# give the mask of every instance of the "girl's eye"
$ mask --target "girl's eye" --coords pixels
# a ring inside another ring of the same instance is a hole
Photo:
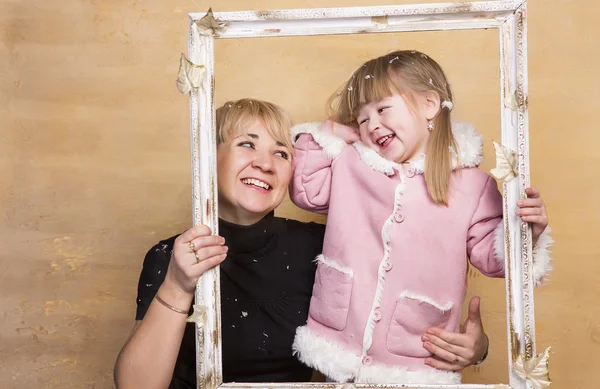
[[[289,159],[289,154],[287,152],[283,151],[277,151],[275,154],[287,160]]]
[[[384,112],[385,110],[389,108],[389,106],[384,106],[386,107],[382,107],[378,109],[378,111],[380,114]]]
[[[243,147],[255,149],[255,146],[253,142],[248,141],[245,141],[238,143],[238,146]]]

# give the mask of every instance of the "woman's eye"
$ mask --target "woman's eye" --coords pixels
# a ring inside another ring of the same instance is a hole
[[[360,125],[361,125],[367,122],[367,119],[363,119],[358,122],[359,124]]]
[[[255,149],[255,146],[253,142],[248,141],[245,141],[238,143],[238,146],[243,147]]]
[[[287,152],[283,151],[277,151],[275,154],[287,160],[289,159],[289,154]]]

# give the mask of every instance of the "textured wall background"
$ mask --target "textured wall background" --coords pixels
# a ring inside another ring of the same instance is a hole
[[[137,280],[145,251],[156,242],[190,226],[190,191],[188,101],[174,86],[180,52],[187,52],[187,12],[205,11],[211,5],[217,12],[232,10],[375,5],[368,0],[270,0],[168,1],[64,0],[60,2],[1,0],[0,13],[0,388],[112,388],[112,365],[133,324]],[[581,0],[545,2],[529,1],[529,54],[532,182],[542,190],[549,207],[555,240],[555,270],[549,283],[536,294],[538,347],[552,345],[551,372],[555,389],[596,388],[592,369],[600,355],[600,308],[597,303],[600,287],[598,199],[600,188],[595,181],[598,163],[596,115],[599,85],[595,70],[600,64],[596,41],[600,5]],[[473,122],[486,137],[486,155],[492,156],[490,137],[499,138],[497,40],[495,32],[483,31],[316,38],[217,41],[217,101],[250,96],[271,100],[288,109],[298,121],[323,119],[325,98],[365,59],[398,48],[415,48],[429,53],[443,65],[455,89],[456,118]],[[483,295],[484,324],[492,339],[490,359],[479,368],[465,371],[467,382],[506,382],[505,323],[502,281],[485,279],[473,274],[470,293]],[[305,220],[313,217],[285,203],[278,214]],[[418,2],[382,0],[381,4]]]

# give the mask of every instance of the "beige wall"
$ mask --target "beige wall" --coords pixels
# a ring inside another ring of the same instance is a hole
[[[174,0],[167,2],[101,0],[29,1],[3,0],[0,4],[0,388],[112,388],[112,365],[133,324],[137,280],[144,253],[156,241],[185,229],[190,223],[190,183],[187,98],[177,93],[174,83],[180,52],[187,51],[187,12],[204,11],[211,5],[218,11],[376,4],[366,0],[220,0],[216,2]],[[552,345],[551,374],[557,389],[596,388],[592,373],[600,356],[600,272],[598,239],[599,187],[593,180],[598,164],[596,115],[599,85],[594,70],[600,63],[595,39],[599,34],[600,5],[584,0],[555,2],[529,1],[529,61],[532,182],[542,190],[550,211],[555,240],[555,268],[550,283],[536,294],[538,346]],[[298,121],[322,119],[325,98],[361,61],[395,48],[416,48],[433,55],[446,69],[456,93],[456,118],[473,122],[485,134],[487,155],[492,156],[489,139],[499,137],[497,43],[494,31],[317,38],[293,38],[217,42],[217,101],[249,96],[272,100],[289,109]],[[506,382],[503,283],[472,274],[470,294],[482,294],[486,328],[493,338],[489,362],[464,374],[468,382]],[[298,212],[287,202],[278,213],[305,220],[313,216]]]

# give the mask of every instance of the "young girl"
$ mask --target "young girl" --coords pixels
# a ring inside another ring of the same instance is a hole
[[[422,334],[431,326],[458,332],[462,304],[466,294],[467,259],[484,274],[491,277],[504,277],[502,202],[495,180],[477,168],[482,159],[482,140],[473,128],[463,124],[451,124],[452,94],[443,71],[434,60],[417,51],[398,51],[367,62],[354,73],[335,100],[333,123],[299,125],[292,130],[295,141],[294,177],[291,188],[291,198],[295,204],[305,209],[328,214],[323,253],[317,257],[318,267],[306,326],[298,328],[293,349],[304,363],[319,370],[332,380],[370,383],[437,384],[460,383],[460,374],[433,369],[424,362],[432,356],[423,346]],[[546,250],[551,241],[546,232],[547,218],[541,200],[537,197],[522,201],[520,213],[524,221],[532,222],[534,239],[534,278],[539,284],[549,268],[549,258]],[[358,126],[360,140],[348,145],[340,138],[351,139],[352,130],[344,125]]]

